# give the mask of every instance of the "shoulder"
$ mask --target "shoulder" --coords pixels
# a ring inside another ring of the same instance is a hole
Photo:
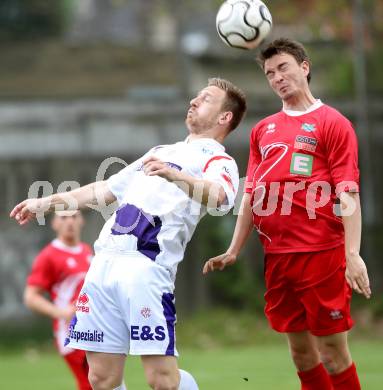
[[[84,242],[81,242],[82,250],[84,252],[87,254],[93,254],[93,251],[90,245]]]
[[[345,117],[342,113],[333,107],[324,104],[321,108],[322,108],[322,116],[324,123],[328,125],[333,127],[338,125],[339,126],[343,126],[352,127],[352,124],[349,119]]]
[[[251,133],[251,137],[252,137],[256,136],[259,132],[261,130],[265,127],[275,125],[276,122],[280,122],[283,118],[282,112],[278,112],[278,113],[273,114],[266,117],[257,122],[253,127]]]
[[[218,162],[220,165],[224,164],[228,164],[237,167],[236,163],[233,157],[226,153],[227,152],[221,151],[223,152],[216,152],[203,162],[203,172],[205,172],[212,166],[217,165]]]
[[[37,254],[36,259],[42,259],[47,261],[51,259],[54,254],[56,250],[52,244],[50,243],[47,245]]]

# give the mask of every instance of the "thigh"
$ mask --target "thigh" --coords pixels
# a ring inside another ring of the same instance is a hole
[[[267,255],[265,259],[265,270],[266,292],[264,297],[266,302],[265,307],[265,314],[272,328],[279,332],[301,332],[307,329],[305,313],[304,307],[294,289],[289,278],[289,274],[293,272],[291,262],[293,258],[293,254],[275,254],[271,255]]]
[[[173,292],[174,287],[168,271],[149,260],[150,262],[142,269],[140,275],[128,286],[129,292],[122,288],[120,299],[122,303],[129,294],[129,304],[121,304],[125,311],[124,316],[126,326],[129,330],[130,337],[129,354],[134,355],[155,355],[178,356],[175,343],[176,339],[175,333],[176,315],[175,298]]]
[[[344,246],[332,250],[315,253],[310,261],[312,263],[306,268],[306,273],[310,273],[311,282],[300,291],[301,300],[305,308],[308,328],[313,335],[320,336],[327,336],[346,331],[352,327],[353,323],[350,313],[350,308],[352,291],[345,278],[345,263]]]
[[[90,271],[87,275],[76,304],[76,313],[69,326],[68,335],[65,344],[71,348],[97,352],[104,352],[122,354],[126,354],[129,348],[129,336],[115,292],[115,284],[111,279],[111,275],[115,266],[113,259],[99,255],[94,258]]]
[[[311,333],[307,331],[301,332],[287,333],[286,335],[290,349],[292,350],[301,351],[311,352],[318,351],[318,345],[316,337],[311,334]]]

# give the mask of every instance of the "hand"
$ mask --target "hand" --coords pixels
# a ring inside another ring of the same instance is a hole
[[[38,213],[43,213],[49,210],[50,202],[48,198],[41,198],[37,199],[29,199],[25,200],[14,207],[10,214],[10,218],[14,218],[20,225],[25,225],[30,221],[35,218]]]
[[[237,256],[233,254],[227,253],[226,253],[210,259],[204,264],[203,270],[203,274],[207,274],[208,272],[218,270],[222,271],[226,266],[231,265],[235,263],[237,259]]]
[[[348,256],[346,262],[346,269],[345,276],[347,281],[351,288],[360,294],[362,294],[368,299],[370,298],[371,294],[370,284],[366,266],[362,258],[358,253],[357,255]]]
[[[173,182],[180,179],[179,176],[180,171],[174,168],[171,168],[168,164],[153,156],[151,156],[143,161],[144,166],[143,168],[146,175],[151,176],[159,176],[171,182]]]
[[[76,310],[76,309],[75,305],[70,305],[70,306],[63,308],[59,308],[58,311],[57,317],[60,319],[64,319],[65,321],[69,323],[72,319],[75,314]]]

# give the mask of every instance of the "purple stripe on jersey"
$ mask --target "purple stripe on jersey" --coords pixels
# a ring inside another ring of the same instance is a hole
[[[76,314],[72,317],[72,318],[69,325],[68,330],[68,334],[66,338],[65,339],[64,343],[64,347],[68,345],[70,342],[70,332],[73,331],[76,325],[78,320]]]
[[[166,320],[169,338],[169,344],[166,351],[166,355],[170,356],[174,356],[175,350],[175,334],[176,314],[176,310],[174,302],[174,294],[170,293],[164,293],[162,296],[162,305],[164,310],[163,312]]]
[[[133,205],[126,204],[117,209],[115,222],[111,230],[112,235],[122,235],[126,234],[135,236],[138,240],[137,245],[137,250],[149,258],[154,262],[160,251],[157,237],[162,227],[162,220],[157,216],[152,216],[143,212],[142,210]]]

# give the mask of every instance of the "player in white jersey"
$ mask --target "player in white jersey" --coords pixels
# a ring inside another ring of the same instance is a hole
[[[243,92],[226,80],[214,78],[191,102],[185,122],[190,134],[185,141],[153,148],[144,156],[107,180],[91,184],[67,193],[57,194],[44,198],[26,200],[15,207],[10,215],[22,225],[33,219],[40,210],[52,211],[58,205],[68,208],[81,207],[97,204],[97,198],[109,204],[117,200],[119,208],[105,224],[95,245],[96,254],[77,302],[77,312],[71,323],[67,339],[69,347],[86,350],[89,367],[89,378],[94,390],[121,389],[126,354],[141,355],[148,384],[154,389],[171,390],[196,390],[198,386],[190,374],[178,368],[176,357],[174,284],[178,262],[182,260],[185,248],[198,222],[209,209],[227,212],[233,206],[239,183],[237,166],[221,144],[228,134],[237,127],[246,110],[246,101]]]

